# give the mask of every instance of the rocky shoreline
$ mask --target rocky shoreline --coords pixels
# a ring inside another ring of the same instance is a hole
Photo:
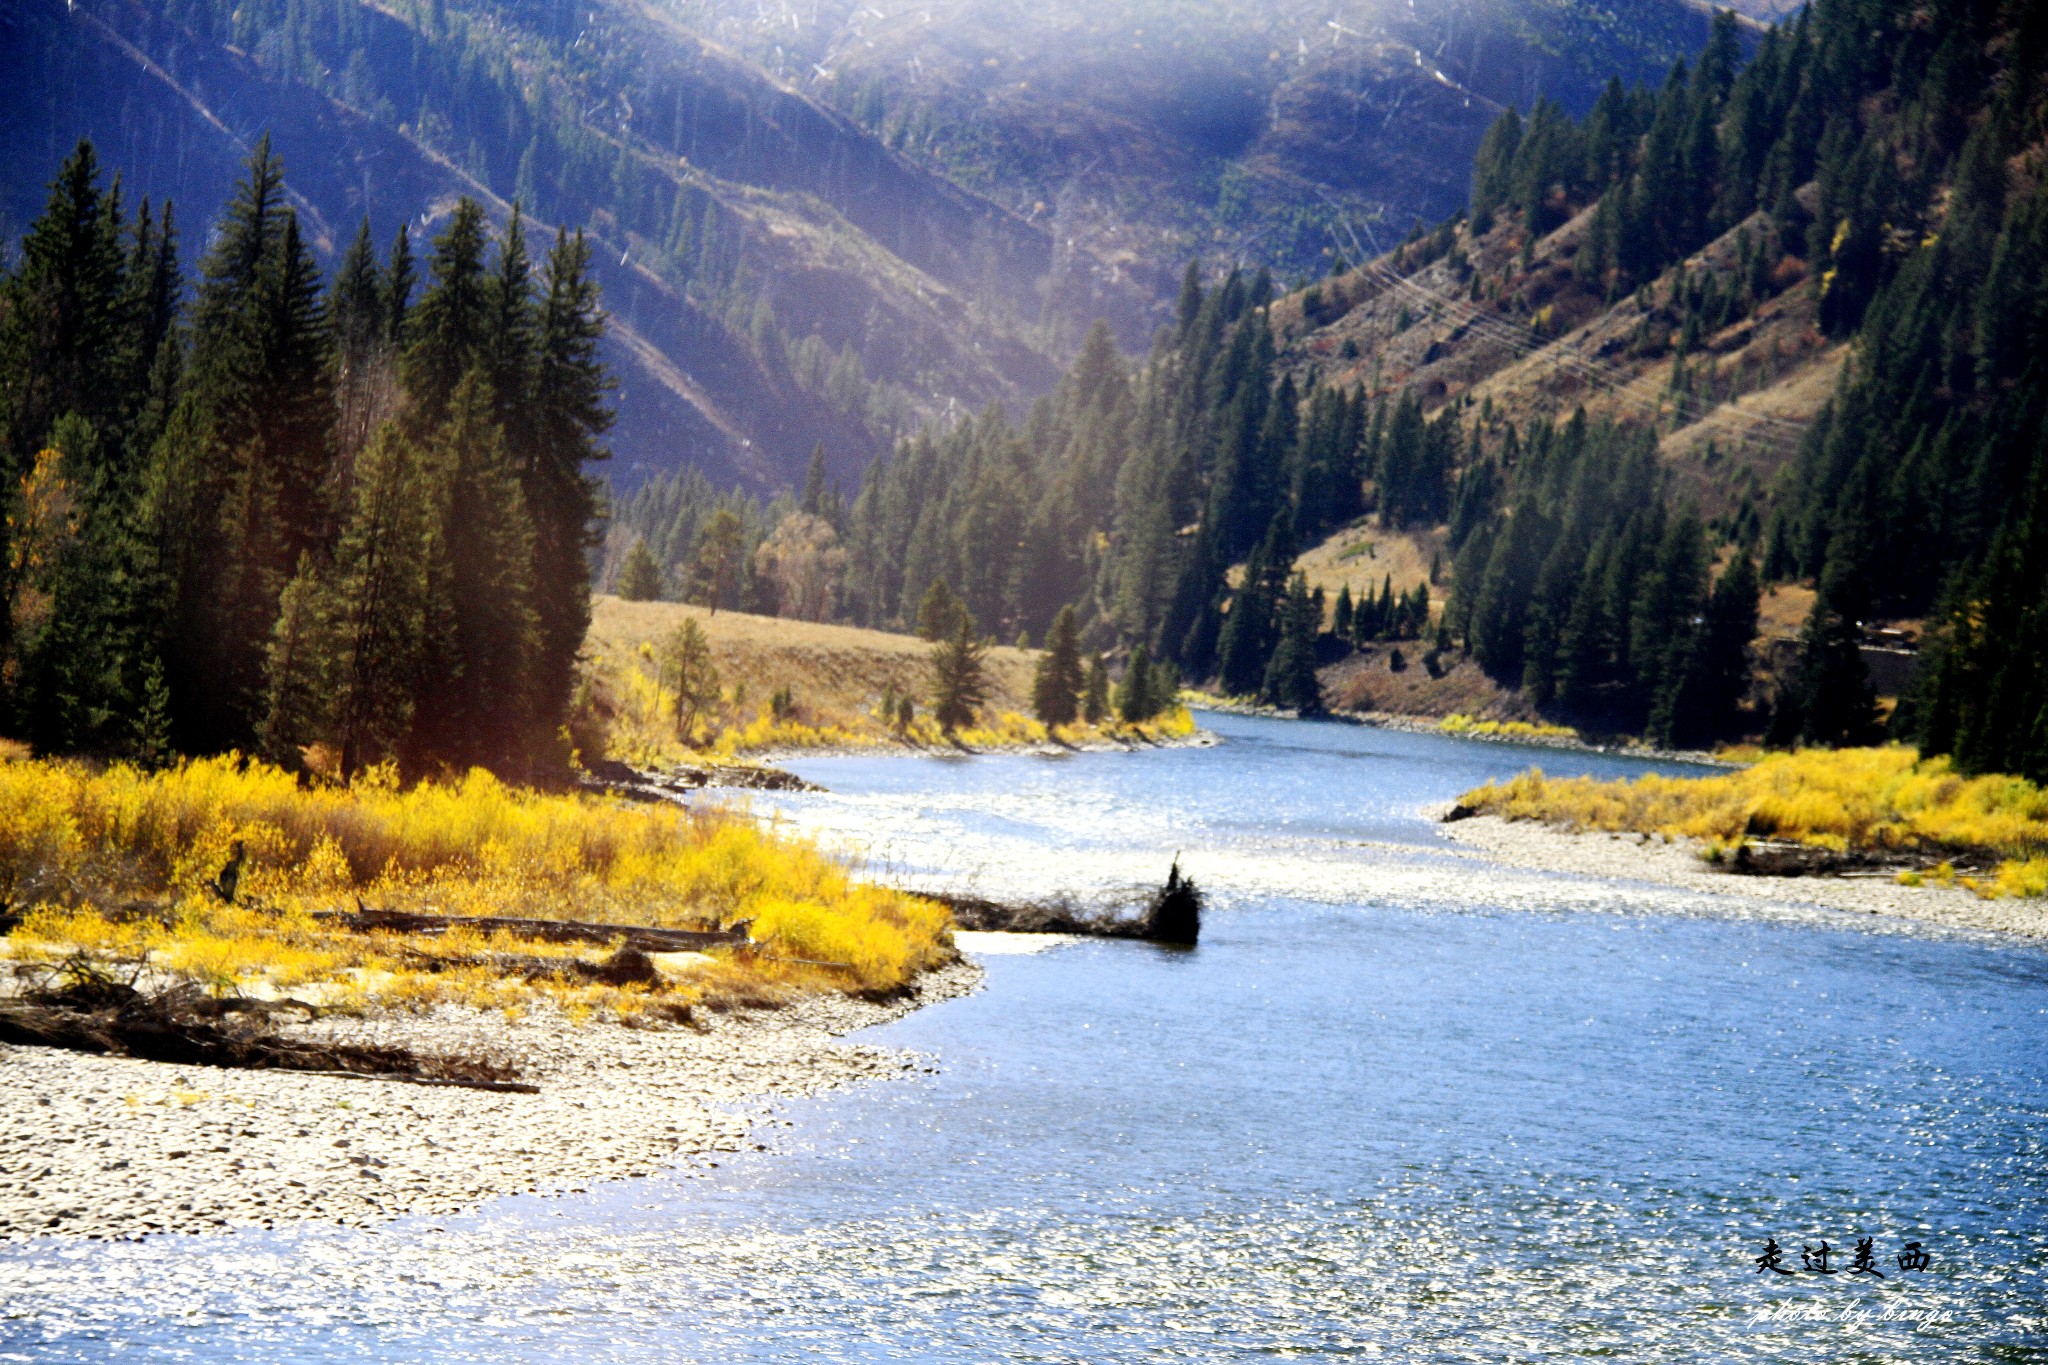
[[[1335,708],[1312,718],[1394,731],[1499,744],[1694,764],[1727,769],[1741,766],[1701,750],[1662,749],[1639,743],[1602,744],[1564,735],[1487,734],[1443,730],[1441,716],[1418,715],[1372,710],[1354,710]],[[1292,709],[1228,698],[1204,695],[1191,709],[1274,719],[1298,720],[1304,717]]]
[[[774,1102],[928,1067],[920,1055],[840,1041],[839,1036],[978,989],[983,973],[965,960],[925,976],[910,997],[878,1005],[845,996],[813,997],[783,1010],[710,1017],[702,1030],[678,1025],[634,1029],[539,1009],[517,1018],[448,1006],[429,1013],[326,1019],[290,1031],[308,1037],[382,1043],[514,1061],[539,1094],[480,1093],[317,1074],[182,1066],[35,1047],[0,1046],[0,1238],[9,1242],[44,1236],[130,1238],[158,1232],[200,1233],[308,1219],[358,1226],[409,1214],[453,1214],[505,1193],[564,1193],[752,1147],[752,1129]]]
[[[1903,886],[1890,875],[1804,876],[1738,874],[1721,870],[1703,860],[1696,841],[1646,835],[1570,831],[1530,821],[1510,821],[1498,816],[1476,815],[1440,825],[1443,835],[1499,863],[1532,870],[1595,878],[1646,881],[1694,892],[1755,898],[1814,906],[1850,914],[1895,918],[1939,926],[2048,940],[2048,902],[2018,899],[1985,900],[1962,886]],[[1447,807],[1428,813],[1441,820]]]
[[[1055,756],[1079,753],[1135,752],[1159,749],[1212,747],[1221,741],[1214,733],[1198,728],[1186,736],[1122,740],[1105,738],[1088,739],[1073,743],[1042,741],[974,747],[959,744],[927,746],[905,741],[869,746],[824,746],[794,749],[771,749],[748,755],[748,759],[780,773],[771,765],[824,757],[901,757],[918,758],[995,756]]]

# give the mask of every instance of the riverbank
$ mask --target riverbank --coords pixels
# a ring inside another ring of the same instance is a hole
[[[1574,731],[1522,721],[1477,720],[1464,715],[1410,714],[1385,711],[1332,708],[1318,718],[1414,734],[1424,734],[1501,744],[1670,762],[1682,762],[1718,768],[1733,768],[1743,766],[1715,754],[1698,750],[1662,749],[1641,742],[1605,743],[1586,740]],[[1278,719],[1301,719],[1295,710],[1191,691],[1183,693],[1195,710]]]
[[[1476,815],[1439,826],[1446,837],[1499,863],[1531,870],[1595,878],[1649,882],[1693,892],[1790,902],[1843,912],[2048,940],[2048,906],[2037,900],[1986,900],[1961,886],[1903,885],[1890,876],[1783,876],[1738,874],[1720,870],[1703,859],[1705,845],[1697,839],[1596,831],[1579,832],[1491,815]],[[1450,809],[1446,806],[1429,813],[1439,819]]]
[[[735,769],[803,756],[942,755],[965,753],[1057,753],[1136,749],[1187,741],[1195,728],[1184,707],[1133,725],[1109,717],[1099,724],[1076,723],[1052,732],[1031,716],[1033,679],[1043,651],[991,645],[982,656],[985,697],[976,721],[955,733],[943,733],[929,713],[932,644],[914,635],[658,602],[628,602],[602,595],[593,601],[588,695],[573,729],[586,762],[598,755],[651,771],[686,766]],[[702,679],[687,746],[678,739],[677,700],[666,652],[685,625],[699,632],[714,676]]]
[[[746,1149],[777,1101],[897,1075],[928,1065],[917,1055],[839,1041],[842,1035],[978,989],[981,969],[961,961],[923,975],[906,997],[879,1004],[844,995],[811,995],[782,1010],[708,1015],[699,1027],[575,1020],[552,1005],[517,1013],[447,1005],[422,1013],[384,1012],[281,1030],[301,1038],[391,1044],[514,1061],[538,1094],[506,1094],[297,1073],[182,1066],[33,1047],[0,1046],[0,1079],[10,1098],[0,1109],[0,1241],[47,1236],[127,1238],[160,1232],[203,1233],[307,1219],[358,1226],[410,1214],[453,1215],[499,1195],[570,1191]]]

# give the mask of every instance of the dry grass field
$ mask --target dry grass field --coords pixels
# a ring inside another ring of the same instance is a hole
[[[1295,568],[1303,573],[1310,587],[1325,589],[1327,609],[1333,611],[1338,591],[1348,585],[1355,601],[1368,594],[1376,597],[1390,574],[1396,594],[1411,591],[1417,583],[1429,579],[1432,559],[1440,557],[1440,583],[1431,585],[1432,612],[1440,612],[1449,593],[1449,555],[1444,550],[1445,528],[1386,532],[1366,520],[1340,530],[1296,558]]]
[[[629,602],[608,595],[595,598],[587,647],[596,663],[617,669],[644,660],[638,651],[670,633],[685,619],[695,619],[707,634],[716,665],[726,685],[743,684],[751,701],[765,701],[775,689],[790,687],[800,714],[823,724],[856,725],[886,692],[922,697],[928,685],[930,644],[918,637],[853,627],[739,613],[668,602]],[[994,646],[987,654],[992,709],[1027,712],[1037,652]]]
[[[673,735],[673,698],[664,699],[655,686],[657,646],[688,619],[704,629],[719,678],[722,699],[694,748],[729,754],[785,749],[903,744],[921,748],[950,743],[926,715],[931,682],[930,643],[911,635],[726,611],[666,602],[633,602],[604,595],[596,598],[586,647],[593,679],[608,709],[609,749],[613,756],[656,763],[681,756]],[[979,722],[955,737],[970,749],[1045,743],[1045,728],[1029,718],[1031,685],[1040,652],[993,645],[985,654],[989,693]],[[1194,727],[1184,708],[1140,726],[1070,727],[1058,736],[1065,741],[1155,739],[1188,733]],[[912,700],[918,717],[907,731],[891,724],[880,709],[887,698]],[[770,712],[770,697],[787,688],[791,707],[780,718]]]

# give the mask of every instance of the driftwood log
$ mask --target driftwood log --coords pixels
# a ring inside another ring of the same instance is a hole
[[[535,1094],[539,1087],[518,1080],[514,1068],[484,1059],[417,1053],[408,1048],[285,1038],[262,1025],[228,1020],[231,1013],[263,1014],[262,1003],[213,1001],[189,985],[147,995],[122,982],[86,975],[58,988],[34,990],[0,1007],[0,1043],[41,1046],[170,1063],[242,1069],[277,1069],[324,1075]]]
[[[1065,895],[1032,902],[1008,902],[951,893],[917,893],[947,906],[961,928],[970,930],[1052,934],[1140,940],[1190,946],[1198,940],[1204,896],[1193,881],[1179,872],[1177,857],[1164,884],[1154,889],[1112,899],[1103,905],[1089,906]]]
[[[706,787],[715,787],[780,791],[820,791],[824,789],[785,770],[761,765],[727,764],[682,764],[660,771],[638,769],[615,760],[599,760],[591,763],[580,785],[585,789],[644,802],[673,801]]]
[[[487,934],[501,931],[521,937],[551,942],[584,942],[602,946],[617,945],[645,953],[699,951],[717,947],[740,947],[749,944],[748,924],[742,923],[730,929],[697,931],[606,923],[497,917],[463,917],[360,907],[355,911],[323,912],[315,918],[358,932],[383,932],[435,935],[460,927]]]

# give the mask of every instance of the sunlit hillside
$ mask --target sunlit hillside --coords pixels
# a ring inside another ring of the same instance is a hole
[[[933,646],[917,636],[661,602],[632,602],[602,595],[595,600],[588,650],[594,689],[601,695],[607,746],[616,757],[658,762],[704,751],[721,754],[837,746],[987,747],[1047,742],[1047,730],[1030,718],[1032,679],[1041,651],[994,645],[986,651],[987,700],[976,723],[951,738],[942,734],[929,715]],[[687,621],[703,629],[717,673],[718,700],[708,703],[688,745],[678,742],[675,697],[660,687],[662,646]],[[1058,737],[1067,742],[1181,736],[1194,728],[1186,712],[1177,708],[1147,724],[1062,727]],[[906,726],[895,709],[908,702],[913,718]]]

